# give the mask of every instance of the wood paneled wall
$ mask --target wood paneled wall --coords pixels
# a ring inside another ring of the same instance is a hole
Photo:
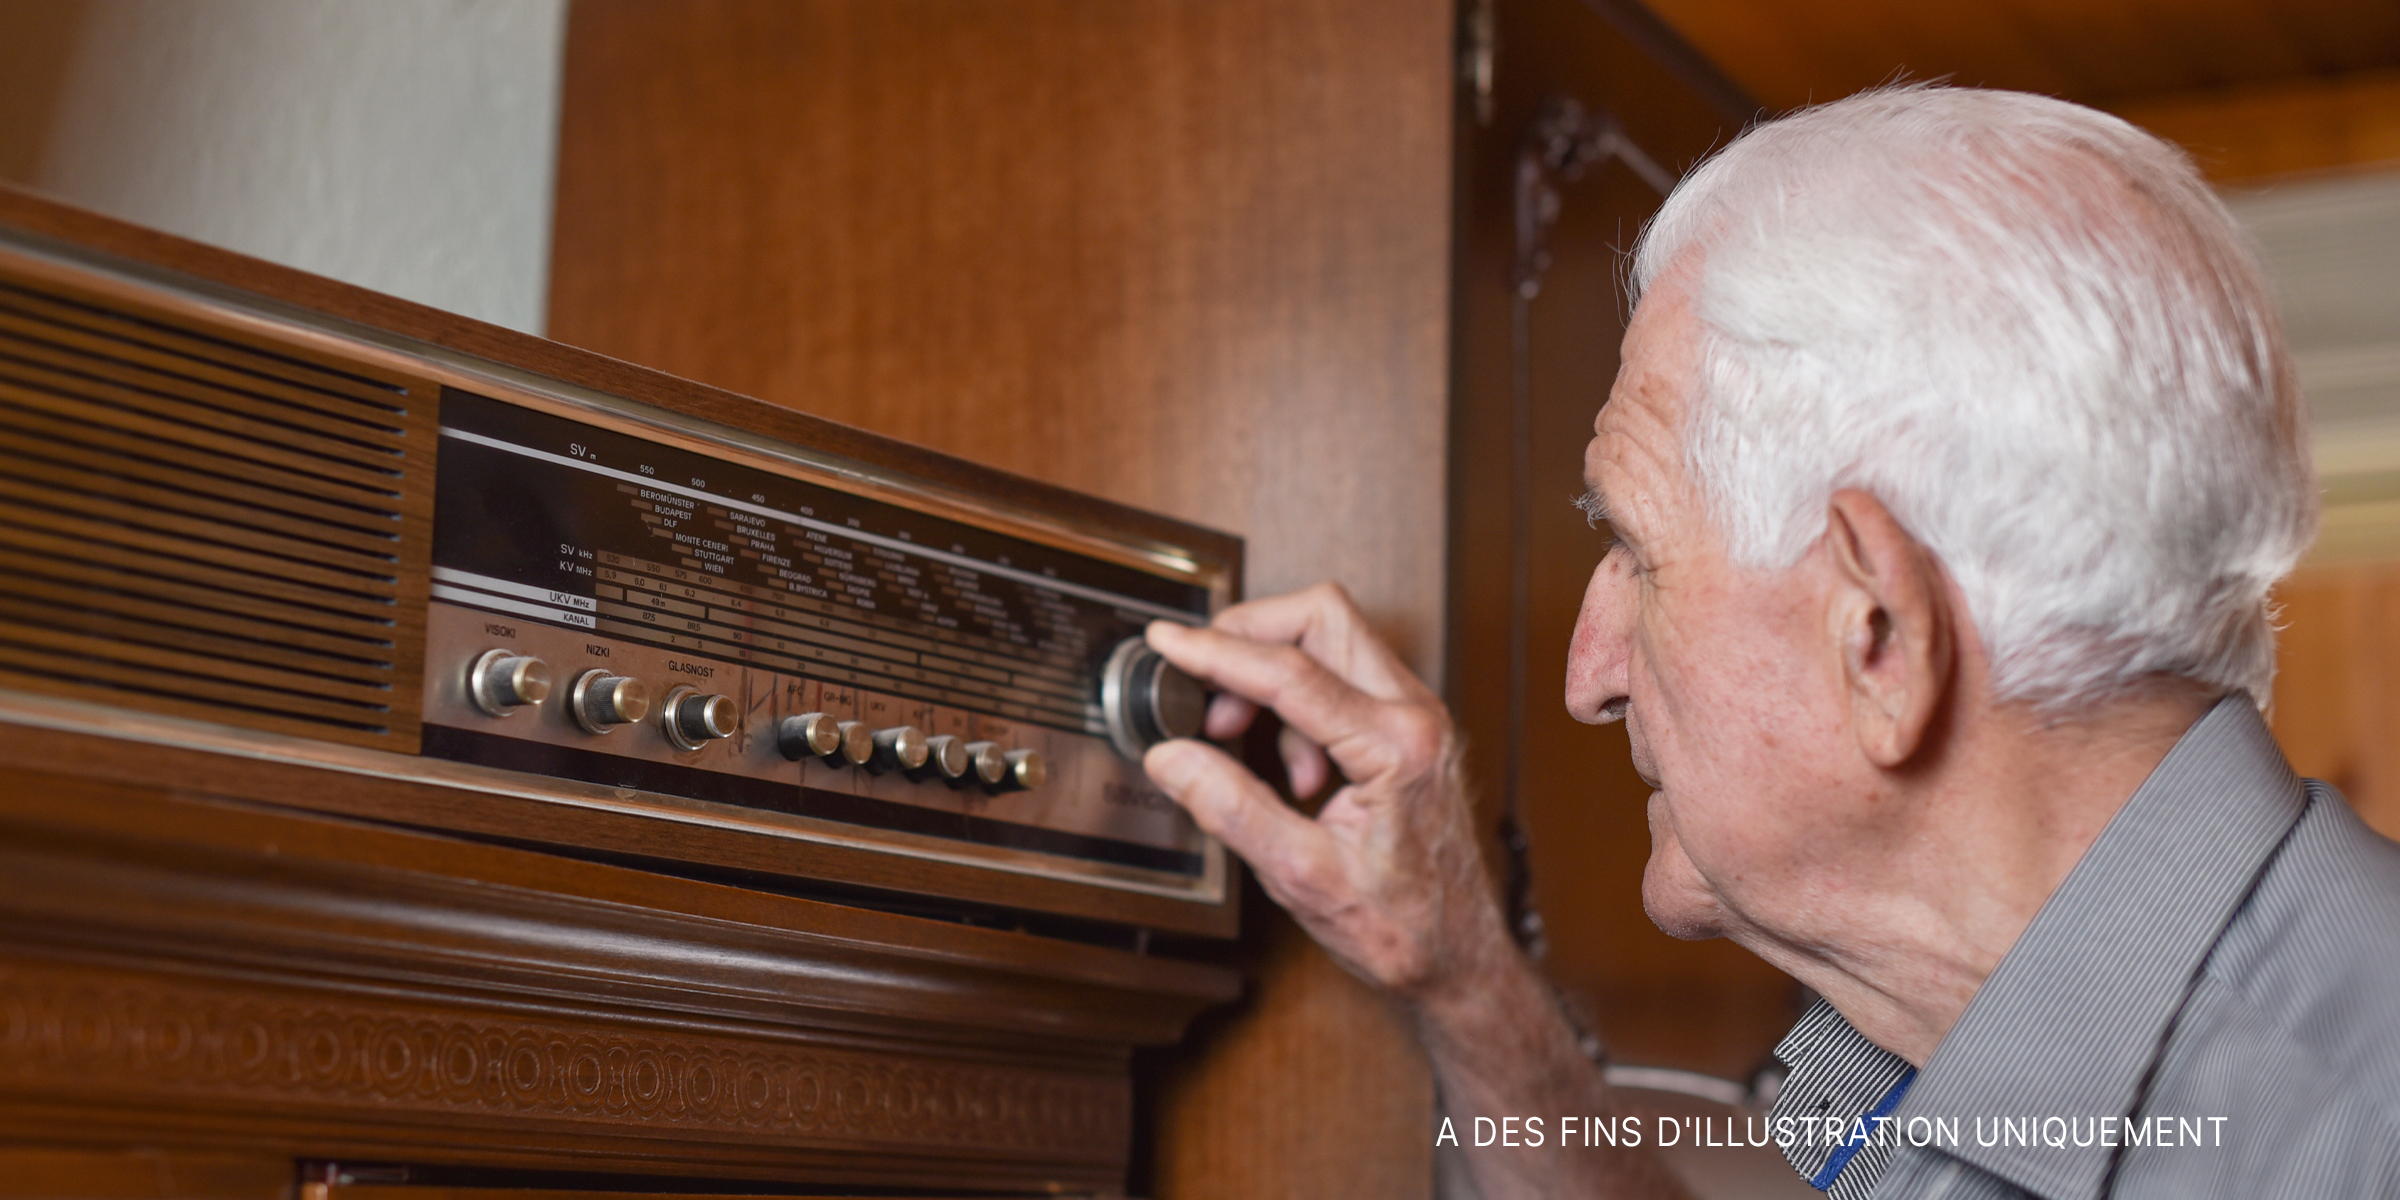
[[[663,6],[630,0],[578,0],[570,16],[550,323],[553,338],[1246,536],[1251,595],[1340,578],[1421,671],[1435,673],[1442,629],[1452,10],[1443,0],[892,0],[731,0]],[[1409,1196],[1428,1190],[1430,1082],[1404,1024],[1281,923],[1256,934],[1253,997],[1164,1076],[1152,1183],[1158,1196]]]
[[[2349,169],[2400,162],[2400,69],[2387,69],[2326,79],[2311,78],[2138,98],[2109,106],[2120,116],[2185,147],[2213,182],[2247,184],[2293,173]]]
[[[0,22],[0,120],[0,182],[31,186],[38,179],[61,86],[71,63],[88,8],[88,0],[12,0]]]
[[[2388,836],[2400,837],[2400,563],[2308,567],[2285,582],[2276,594],[2282,609],[2272,727],[2296,771],[2326,781],[2342,791],[2369,824]]]

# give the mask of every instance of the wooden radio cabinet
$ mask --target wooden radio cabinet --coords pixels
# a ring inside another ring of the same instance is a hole
[[[1084,695],[1105,642],[1162,613],[1198,620],[1239,588],[1240,542],[725,393],[13,193],[0,193],[0,1196],[464,1196],[486,1189],[1117,1194],[1134,1138],[1132,1048],[1175,1041],[1195,1012],[1239,994],[1233,971],[1145,953],[1150,931],[1230,934],[1234,899],[1222,851],[1145,803]],[[948,787],[921,752],[903,773],[799,754],[773,731],[824,714],[974,741],[997,773]],[[475,669],[485,649],[551,657],[556,681],[484,712]],[[565,698],[587,674],[649,691],[581,744]],[[593,545],[532,545],[571,527]]]

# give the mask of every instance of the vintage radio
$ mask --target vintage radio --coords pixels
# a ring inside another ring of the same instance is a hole
[[[1200,622],[1238,594],[1242,548],[1236,539],[1024,481],[761,404],[626,368],[617,389],[444,345],[412,339],[26,232],[0,230],[0,721],[255,761],[321,767],[320,785],[272,797],[283,804],[888,904],[1069,918],[1219,936],[1234,928],[1226,853],[1148,783],[1135,760],[1148,741],[1196,728],[1200,694],[1139,643],[1148,621]],[[423,789],[347,786],[343,780],[418,783]]]

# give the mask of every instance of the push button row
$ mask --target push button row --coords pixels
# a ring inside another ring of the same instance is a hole
[[[996,793],[1034,789],[1046,780],[1046,763],[1036,750],[1008,750],[991,741],[970,741],[950,735],[927,735],[907,724],[876,730],[862,723],[819,712],[784,718],[777,728],[777,748],[792,761],[818,760],[834,766],[858,766],[878,774],[896,772],[917,780],[936,780],[957,788],[977,787]],[[541,659],[494,648],[475,658],[467,673],[467,696],[480,711],[503,719],[521,707],[542,705],[554,689],[550,669]],[[571,683],[567,700],[569,716],[585,731],[598,735],[647,719],[653,705],[650,690],[641,680],[596,668],[579,673]],[[678,685],[658,704],[661,730],[671,745],[688,752],[739,732],[739,707],[729,698]]]
[[[1031,790],[1046,780],[1046,764],[1036,750],[1008,750],[991,741],[970,741],[951,735],[925,735],[917,727],[904,725],[874,730],[864,723],[818,712],[784,718],[778,729],[778,748],[793,761],[816,759],[835,766],[858,766],[877,774],[897,772],[911,779],[939,781],[956,788],[980,787],[991,792]]]

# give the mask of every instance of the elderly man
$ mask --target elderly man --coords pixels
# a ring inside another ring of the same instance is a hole
[[[1777,1050],[1791,1071],[1774,1110],[1795,1167],[1833,1196],[2347,1196],[2400,1193],[2400,855],[2323,786],[2295,779],[2260,720],[2274,665],[2269,590],[2310,541],[2316,509],[2292,370],[2255,263],[2227,214],[2177,151],[2105,114],[2025,94],[1918,88],[1868,93],[1756,128],[1688,177],[1644,234],[1622,367],[1586,453],[1587,505],[1614,534],[1586,592],[1568,662],[1567,704],[1582,721],[1626,720],[1636,769],[1652,787],[1645,909],[1677,937],[1731,937],[1823,996]],[[1221,690],[1208,731],[1231,736],[1263,705],[1280,713],[1295,790],[1346,780],[1314,820],[1292,811],[1225,753],[1195,740],[1154,747],[1146,766],[1334,956],[1413,1010],[1451,1115],[1544,1116],[1548,1147],[1472,1153],[1484,1196],[1673,1194],[1647,1149],[1558,1147],[1559,1117],[1608,1116],[1612,1101],[1530,966],[1510,945],[1477,861],[1451,724],[1440,706],[1332,587],[1235,607],[1205,630],[1153,627],[1155,648]]]

